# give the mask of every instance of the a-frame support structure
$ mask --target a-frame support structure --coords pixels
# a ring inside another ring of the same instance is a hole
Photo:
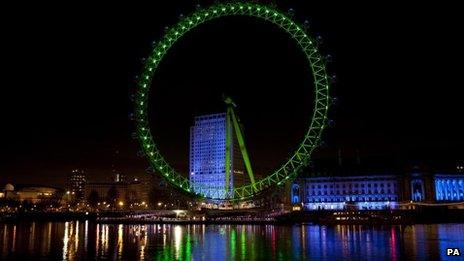
[[[225,168],[226,176],[226,184],[225,188],[227,195],[230,188],[231,168],[232,170],[231,157],[234,155],[231,155],[231,146],[233,146],[232,136],[233,134],[232,128],[235,130],[235,135],[237,139],[245,166],[252,186],[253,190],[257,191],[256,190],[254,175],[251,164],[245,144],[244,137],[237,117],[234,111],[235,104],[230,97],[225,97],[224,101],[227,107],[226,120],[226,161],[225,159],[226,164]]]

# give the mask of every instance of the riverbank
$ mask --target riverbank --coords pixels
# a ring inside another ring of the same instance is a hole
[[[213,224],[218,225],[222,224],[247,225],[267,225],[278,224],[278,222],[274,220],[226,220],[228,221],[222,220],[181,220],[183,219],[175,220],[151,220],[129,219],[98,219],[94,222],[101,224],[172,224],[195,225],[208,225]]]
[[[464,223],[464,209],[451,209],[443,208],[430,207],[411,210],[369,210],[329,211],[325,210],[313,211],[296,211],[275,215],[259,213],[248,213],[245,215],[238,215],[234,212],[214,213],[189,212],[188,215],[180,217],[170,214],[168,215],[155,212],[152,213],[148,212],[142,214],[131,212],[106,212],[102,213],[80,212],[33,212],[6,214],[0,215],[0,222],[41,221],[59,221],[88,220],[96,223],[107,224],[264,224],[299,224],[304,223],[334,225],[340,224],[355,225],[365,225],[386,224],[399,225],[422,224],[455,223]]]
[[[0,215],[0,222],[11,223],[9,222],[30,221],[48,221],[52,222],[82,220],[92,220],[92,221],[96,220],[98,215],[97,213],[81,212],[27,212],[25,213],[14,213],[4,214]]]
[[[365,210],[361,211],[357,210],[345,211],[327,211],[323,210],[317,211],[297,211],[288,213],[277,217],[278,222],[289,223],[301,223],[308,222],[318,224],[344,224],[351,225],[388,224],[399,225],[422,224],[456,223],[464,223],[464,209],[451,209],[435,207],[426,207],[413,210]]]

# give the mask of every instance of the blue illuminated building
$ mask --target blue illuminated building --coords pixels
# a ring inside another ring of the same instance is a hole
[[[402,175],[366,175],[311,177],[299,178],[294,181],[291,187],[291,202],[295,205],[300,205],[307,210],[318,210],[322,209],[329,210],[356,209],[358,210],[381,209],[394,209],[399,208],[407,203],[414,202],[434,203],[435,202],[464,202],[464,174],[429,174],[418,172]]]
[[[464,201],[464,175],[458,175],[436,174],[434,180],[436,201]]]
[[[243,184],[244,170],[243,160],[241,160],[235,136],[231,135],[231,156],[231,177],[229,186],[230,190],[226,192],[225,158],[226,150],[226,113],[213,114],[195,117],[194,125],[190,130],[190,168],[189,177],[194,191],[207,197],[217,199],[226,199],[228,193],[232,193],[234,186],[239,186]]]
[[[397,208],[397,204],[399,197],[399,189],[400,185],[397,176],[393,175],[380,175],[376,176],[361,176],[339,177],[316,177],[299,179],[293,184],[292,195],[292,204],[303,203],[304,208],[310,210],[325,209],[334,210],[351,208],[362,209],[374,209]]]

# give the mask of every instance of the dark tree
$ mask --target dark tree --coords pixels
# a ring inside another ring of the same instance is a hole
[[[60,207],[63,196],[63,193],[61,192],[55,192],[57,193],[53,193],[53,195],[49,197],[47,196],[41,197],[40,201],[36,203],[37,209],[40,210],[46,210],[50,208],[56,208]]]
[[[87,199],[88,204],[93,208],[95,208],[97,205],[100,198],[100,197],[97,191],[96,190],[92,190],[89,195]]]
[[[0,200],[0,207],[7,207],[7,206],[12,208],[17,207],[22,203],[19,200],[10,198],[3,198],[1,199]]]
[[[107,201],[113,206],[111,207],[115,207],[117,201],[119,197],[119,193],[116,187],[115,186],[111,186],[107,193]]]
[[[156,186],[151,186],[149,193],[149,202],[152,207],[155,208],[155,207],[159,201],[159,191],[154,187]]]
[[[26,211],[26,212],[30,210],[33,206],[34,204],[29,200],[23,200],[21,204],[22,207],[20,211],[22,212]]]
[[[75,196],[73,201],[75,201],[77,203],[83,199],[84,198],[84,194],[83,191],[79,191],[79,190],[75,192]]]

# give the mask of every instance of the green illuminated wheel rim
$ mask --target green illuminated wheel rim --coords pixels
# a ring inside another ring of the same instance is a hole
[[[172,185],[186,192],[199,196],[204,197],[193,192],[192,185],[187,177],[178,172],[167,162],[158,149],[149,127],[148,114],[148,95],[153,76],[163,57],[178,39],[195,27],[208,21],[228,16],[249,16],[262,19],[276,25],[290,35],[297,43],[305,55],[310,65],[315,87],[315,97],[313,113],[308,130],[299,146],[285,163],[266,177],[255,182],[255,187],[250,184],[235,188],[228,196],[228,200],[242,200],[247,199],[273,186],[279,186],[294,179],[301,168],[308,165],[313,151],[320,143],[322,133],[327,121],[327,115],[330,101],[329,92],[329,82],[324,61],[318,50],[315,39],[308,35],[303,28],[283,13],[271,7],[254,3],[230,3],[226,4],[216,4],[202,10],[197,11],[181,20],[165,34],[161,41],[156,44],[150,56],[146,59],[146,63],[139,78],[135,100],[135,110],[136,132],[144,152],[155,171],[159,173]],[[220,199],[213,196],[212,199]]]

